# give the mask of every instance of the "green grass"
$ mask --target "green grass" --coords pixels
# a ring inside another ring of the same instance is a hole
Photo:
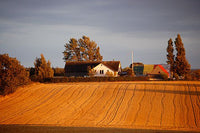
[[[40,125],[0,125],[0,133],[176,133],[189,132],[187,133],[195,132],[195,131],[185,131],[177,130],[179,131],[171,130],[163,130],[145,129],[134,129],[116,128],[105,128],[87,127],[66,127],[58,126]]]

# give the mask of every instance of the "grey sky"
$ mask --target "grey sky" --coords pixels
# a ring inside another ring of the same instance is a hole
[[[88,36],[100,46],[100,51],[104,58],[104,60],[120,60],[124,68],[131,63],[131,51],[134,50],[134,61],[138,62],[142,62],[146,64],[161,63],[166,63],[166,52],[167,42],[171,37],[174,41],[178,33],[180,33],[186,50],[186,56],[193,68],[200,68],[199,54],[200,46],[200,0],[57,0],[59,1],[51,0],[0,0],[0,53],[7,53],[11,56],[16,57],[25,66],[33,66],[33,63],[36,57],[39,57],[42,52],[47,60],[48,58],[54,67],[63,67],[64,65],[63,57],[64,45],[71,38],[80,38],[84,35]]]

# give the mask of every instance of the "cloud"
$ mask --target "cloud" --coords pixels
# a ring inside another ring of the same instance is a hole
[[[131,60],[130,56],[133,49],[136,61],[147,63],[165,63],[166,57],[166,47],[168,39],[171,38],[175,39],[177,33],[181,33],[181,35],[186,44],[190,44],[190,46],[186,45],[187,51],[192,51],[187,54],[191,61],[196,67],[200,66],[197,60],[199,55],[196,49],[199,49],[200,18],[199,1],[192,0],[190,1],[180,0],[175,1],[171,0],[167,1],[163,0],[153,0],[137,1],[127,0],[123,1],[119,0],[108,1],[88,0],[84,1],[80,0],[68,1],[63,0],[59,1],[49,0],[51,1],[41,1],[37,0],[31,1],[21,0],[19,1],[9,0],[0,2],[0,42],[1,48],[0,52],[8,52],[19,58],[25,66],[31,66],[34,58],[42,53],[48,57],[46,58],[51,59],[53,66],[63,66],[64,63],[62,59],[63,58],[64,44],[72,37],[79,39],[84,35],[88,36],[100,45],[102,56],[103,54],[105,60],[113,60],[111,59],[121,60],[124,66],[129,65]],[[22,50],[25,47],[27,51]]]

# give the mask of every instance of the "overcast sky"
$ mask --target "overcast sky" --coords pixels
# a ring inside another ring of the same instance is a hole
[[[40,57],[40,54],[43,53],[46,59],[50,60],[53,67],[64,67],[63,53],[64,49],[64,45],[68,42],[70,38],[74,38],[78,39],[85,35],[96,42],[100,47],[100,51],[103,56],[103,60],[120,60],[123,68],[130,65],[131,61],[131,51],[134,51],[134,62],[142,62],[145,64],[153,64],[166,63],[166,53],[167,43],[170,38],[174,40],[179,32],[181,36],[186,50],[186,56],[193,69],[194,68],[200,68],[200,0],[0,0],[0,54],[7,53],[11,56],[15,57],[20,61],[23,66],[30,67],[35,65],[33,63],[36,57]]]

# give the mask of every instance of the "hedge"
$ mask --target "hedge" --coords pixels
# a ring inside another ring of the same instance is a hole
[[[45,82],[52,83],[57,83],[72,82],[107,82],[122,81],[147,81],[148,79],[148,77],[56,77],[52,78],[47,78],[46,77]]]

